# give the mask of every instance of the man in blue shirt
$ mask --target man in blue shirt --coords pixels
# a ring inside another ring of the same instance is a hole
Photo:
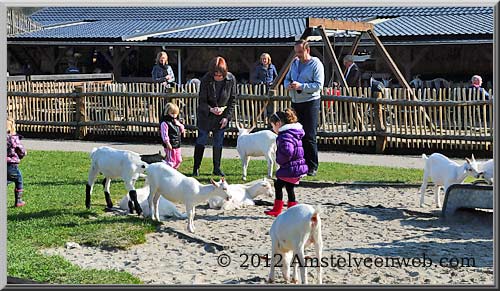
[[[295,43],[294,49],[296,56],[291,65],[284,82],[285,87],[289,90],[292,98],[292,108],[296,111],[299,121],[302,125],[306,135],[302,139],[304,154],[309,170],[307,174],[310,176],[316,176],[318,167],[318,153],[316,137],[319,118],[320,102],[321,92],[324,82],[324,67],[321,61],[316,57],[311,56],[309,43],[305,40],[301,39]]]

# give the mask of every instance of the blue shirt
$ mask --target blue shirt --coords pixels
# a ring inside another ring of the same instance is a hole
[[[254,83],[259,84],[272,84],[272,81],[273,83],[275,77],[278,76],[275,66],[271,64],[267,67],[265,67],[262,63],[258,63],[260,64],[256,66],[255,71],[255,78]]]
[[[284,86],[288,87],[291,83],[295,81],[301,84],[302,91],[290,90],[290,95],[293,103],[301,103],[306,102],[320,98],[324,82],[324,67],[321,61],[317,57],[313,57],[304,64],[301,64],[299,59],[297,58],[293,61],[284,81]]]

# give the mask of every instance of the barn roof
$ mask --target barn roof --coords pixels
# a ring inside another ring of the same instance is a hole
[[[374,21],[375,31],[379,36],[392,38],[403,37],[459,37],[470,39],[485,37],[493,41],[493,7],[182,7],[47,7],[35,13],[30,17],[46,27],[42,30],[9,37],[9,41],[16,40],[22,41],[55,40],[75,41],[82,40],[105,41],[161,41],[190,43],[205,42],[237,42],[245,40],[252,42],[280,41],[284,42],[289,41],[304,31],[307,17],[326,18],[355,21]]]
[[[438,15],[490,14],[494,12],[492,7],[48,7],[33,13],[32,19],[43,24],[48,23],[82,20],[121,20],[125,19],[146,20],[212,19],[216,17],[228,19],[285,18],[304,18],[308,17],[325,18],[341,18],[388,17],[411,16]]]

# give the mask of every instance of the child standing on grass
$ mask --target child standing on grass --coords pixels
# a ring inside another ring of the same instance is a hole
[[[176,104],[168,102],[166,105],[163,116],[160,122],[160,129],[162,141],[166,155],[165,160],[166,163],[175,169],[178,169],[182,161],[181,150],[180,146],[181,144],[181,136],[184,131],[184,126],[178,119],[179,112],[179,108]]]
[[[283,197],[283,187],[285,187],[288,195],[288,208],[292,207],[297,204],[294,189],[295,185],[299,184],[300,179],[306,175],[308,171],[308,167],[304,158],[304,151],[302,145],[302,138],[305,134],[302,126],[298,121],[296,113],[291,107],[282,111],[274,113],[269,119],[274,132],[278,134],[276,141],[277,146],[276,157],[276,161],[279,165],[276,175],[277,179],[274,184],[275,188],[275,199],[273,209],[265,211],[265,214],[277,217],[281,212],[284,206]]]
[[[22,199],[23,193],[23,179],[22,174],[19,168],[19,164],[26,154],[27,153],[24,147],[20,141],[22,137],[16,134],[15,123],[14,119],[9,117],[7,120],[7,182],[14,182],[15,184],[14,195],[15,193],[15,207],[21,207],[25,205],[25,203]]]

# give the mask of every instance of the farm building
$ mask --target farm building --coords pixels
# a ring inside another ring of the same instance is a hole
[[[292,49],[293,44],[306,28],[306,18],[310,17],[373,23],[378,36],[385,46],[408,82],[417,74],[423,79],[443,78],[456,82],[467,82],[474,73],[482,76],[486,87],[491,88],[493,79],[493,7],[184,7],[48,7],[37,11],[29,17],[40,28],[33,31],[8,35],[8,70],[10,76],[28,74],[63,74],[70,63],[75,65],[81,73],[112,72],[118,82],[148,82],[151,78],[151,69],[154,64],[156,53],[163,49],[168,52],[170,65],[174,68],[178,82],[183,83],[189,78],[198,77],[204,73],[209,59],[216,55],[224,56],[240,83],[248,83],[253,68],[261,53],[269,52],[278,70],[283,66]],[[362,70],[365,83],[371,76],[391,78],[391,72],[369,37],[363,37],[358,47],[355,60]],[[356,33],[329,30],[328,34],[339,59],[349,52]],[[325,51],[323,42],[313,37],[312,54],[324,59],[327,81],[331,83],[337,79]]]

